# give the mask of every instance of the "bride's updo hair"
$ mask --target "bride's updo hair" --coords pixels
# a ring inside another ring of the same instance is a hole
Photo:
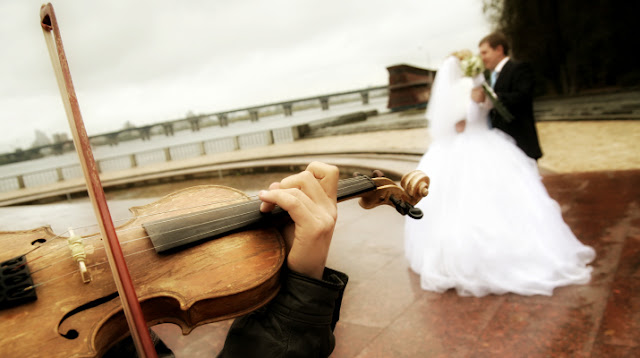
[[[460,61],[464,60],[464,59],[472,56],[472,52],[470,50],[466,49],[463,49],[452,53],[451,55],[457,57]]]

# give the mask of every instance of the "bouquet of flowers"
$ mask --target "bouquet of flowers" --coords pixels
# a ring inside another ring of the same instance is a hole
[[[463,58],[460,63],[462,69],[465,76],[473,78],[480,74],[481,74],[485,71],[484,65],[480,57],[476,55],[470,55]]]
[[[473,55],[470,53],[463,53],[464,57],[460,58],[460,63],[463,74],[468,77],[474,78],[483,73],[485,69],[481,58],[477,55]],[[494,107],[504,119],[507,123],[513,121],[513,116],[499,100],[496,94],[490,86],[483,79],[481,84],[486,94],[490,99]]]

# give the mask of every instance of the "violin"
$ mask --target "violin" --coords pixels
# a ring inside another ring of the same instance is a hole
[[[65,239],[46,228],[18,232],[0,233],[5,249],[0,256],[2,278],[0,356],[34,356],[46,349],[49,356],[91,357],[103,354],[114,343],[130,334],[139,357],[157,357],[148,327],[163,322],[179,324],[185,334],[198,325],[241,315],[260,307],[274,297],[279,287],[278,274],[286,255],[283,238],[269,225],[287,218],[285,212],[276,209],[267,216],[256,211],[259,203],[234,189],[213,186],[197,187],[172,194],[154,203],[131,209],[135,217],[117,229],[111,218],[88,136],[85,130],[53,6],[49,3],[40,7],[40,21],[78,156],[100,232],[88,237],[76,236],[72,230]],[[363,206],[373,207],[385,203],[392,205],[401,213],[417,218],[422,214],[414,206],[428,191],[429,180],[424,174],[410,173],[403,178],[400,188],[388,179],[359,176],[338,187],[341,198],[360,197]]]
[[[286,219],[286,213],[279,209],[266,214],[259,211],[260,200],[232,188],[213,185],[201,185],[177,191],[147,205],[130,208],[132,218],[116,229],[147,326],[173,322],[181,327],[184,335],[203,324],[232,318],[246,314],[266,304],[276,295],[280,287],[279,275],[286,258],[285,242],[273,225]],[[100,357],[115,343],[131,334],[107,260],[101,233],[78,237],[72,230],[64,235],[55,235],[48,226],[35,229],[12,232],[0,232],[2,278],[0,308],[0,357],[23,357],[40,356],[45,350],[50,357]],[[416,170],[404,176],[399,186],[388,178],[359,175],[353,178],[341,180],[338,185],[338,202],[360,197],[360,205],[368,209],[381,205],[391,205],[401,214],[419,218],[422,212],[413,206],[428,193],[429,177]]]

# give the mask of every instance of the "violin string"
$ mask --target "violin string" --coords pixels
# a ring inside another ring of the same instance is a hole
[[[235,207],[239,207],[255,203],[257,200],[252,200],[244,201],[235,205],[231,205],[222,207],[217,207],[210,209],[212,210],[190,213],[180,217],[172,217],[157,221],[154,223],[169,223],[173,221],[203,215],[219,209],[226,209]],[[160,234],[166,234],[186,228],[209,224],[222,220],[226,220],[247,214],[246,212],[232,216],[228,216],[188,226],[183,226],[179,228],[159,233]],[[349,184],[342,188],[350,188],[356,185],[351,182],[357,181],[359,183],[362,179],[356,178],[342,180],[342,184],[345,182]],[[123,243],[149,238],[150,236],[147,235],[134,239],[122,242]],[[131,227],[129,228],[117,230],[118,233],[130,230],[138,229],[138,227]],[[161,214],[162,213],[155,213],[137,217],[148,217]],[[210,204],[208,204],[198,206],[205,206]],[[180,211],[185,209],[176,209]],[[221,228],[226,228],[229,226],[225,226]],[[252,196],[253,197],[259,197],[256,195]],[[241,223],[248,222],[246,221]]]
[[[235,205],[221,206],[215,207],[210,210],[190,213],[177,217],[172,217],[157,221],[157,223],[170,223],[171,221],[194,217],[194,216],[206,214],[219,209],[225,209],[252,204],[260,199],[255,200],[249,200],[234,204]],[[229,200],[224,200],[213,203],[202,204],[188,208],[183,208],[149,214],[141,215],[131,218],[133,219],[144,218],[181,210],[186,210],[192,208],[202,207],[224,202],[235,201],[239,199],[233,199]],[[355,177],[357,178],[352,178],[341,181],[342,184],[347,183],[347,185],[343,185],[343,189],[348,189],[355,186],[354,182],[360,183],[362,179]],[[220,218],[196,224],[196,226],[203,225],[216,222],[216,221],[227,220],[244,214],[239,214],[235,216],[228,216],[224,218]],[[128,228],[115,230],[119,233],[123,233],[130,230],[140,229],[136,225]],[[148,238],[150,236],[146,235],[141,237],[125,241],[121,243],[125,243]],[[182,229],[183,227],[176,229],[167,231],[158,234],[167,234]],[[250,198],[258,198],[257,195],[247,197]],[[95,235],[94,237],[99,237],[99,235]],[[87,242],[90,237],[89,238],[85,238]]]
[[[171,242],[173,243],[189,240],[196,236],[200,235],[204,235],[211,234],[217,230],[224,230],[236,225],[241,225],[252,221],[251,219],[212,229],[206,232],[201,232],[179,240]],[[217,221],[226,220],[249,214],[252,213],[242,213],[233,216],[229,216],[222,218],[212,220],[188,226],[188,227],[192,227],[199,226],[212,223]],[[342,183],[348,183],[348,185],[343,185],[343,189],[346,188],[350,188],[360,183],[362,179],[355,177],[357,178],[347,179],[342,181]],[[126,241],[125,243],[144,239],[149,238],[149,234],[138,238]],[[238,206],[250,204],[261,200],[256,200],[243,202],[237,205]],[[184,228],[184,226],[179,228],[160,233],[165,234],[180,230]],[[173,218],[168,218],[160,222],[166,223],[177,219]],[[190,217],[203,214],[203,212],[199,212],[193,214],[186,217]],[[165,246],[169,244],[165,244],[158,247]],[[354,185],[353,182],[358,182]],[[215,208],[211,210],[218,209]]]
[[[60,279],[74,274],[80,270],[74,270],[74,271],[66,273],[50,279],[49,280],[37,283],[25,288],[23,291],[28,291],[26,290],[34,289],[43,285],[48,284],[52,282]]]
[[[69,255],[64,257],[45,266],[35,269],[31,272],[32,274],[54,266],[58,264],[73,258],[69,252]],[[121,242],[121,244],[125,244],[144,239],[150,237],[147,235],[137,238]],[[217,219],[209,222],[214,222],[244,215],[251,214],[249,213],[242,213],[233,216],[229,216],[222,219]],[[168,231],[165,233],[170,233],[181,229],[186,228],[198,226],[207,223],[207,222],[200,224],[196,224]],[[98,250],[104,250],[104,246],[100,247],[95,247],[94,252]],[[195,235],[193,235],[179,241],[189,240]],[[250,220],[240,221],[239,224],[243,224],[249,222]],[[124,256],[125,257],[137,254],[138,252],[134,252]],[[230,227],[231,225],[223,226],[219,229],[225,229]],[[142,252],[155,249],[153,248],[149,249],[146,249],[139,251]],[[29,260],[29,264],[32,264],[36,259],[32,260]],[[56,249],[57,250],[61,249],[66,246],[62,246]],[[41,258],[46,255],[44,255],[37,258],[37,259]],[[136,229],[139,227],[134,227],[131,229]],[[207,234],[211,232],[206,232],[203,234]],[[50,252],[47,254],[51,254],[54,252]]]
[[[187,210],[205,206],[214,205],[221,203],[233,201],[237,201],[238,198],[234,199],[228,199],[210,203],[197,205],[186,208],[174,209],[161,212],[144,215],[140,215],[132,218],[121,220],[123,221],[127,221],[139,218],[148,217],[181,210]],[[50,251],[34,259],[30,259],[28,263],[32,263],[37,260],[52,254],[67,247],[66,242],[50,249]],[[69,233],[69,230],[66,231],[51,238],[44,243],[36,247],[36,249],[45,245],[49,247],[53,239],[60,239],[65,240],[64,235]],[[95,233],[93,234],[82,238],[84,243],[102,239],[100,233]],[[81,230],[94,227],[96,225],[89,225],[87,226],[75,227],[74,230]],[[132,227],[125,229],[121,229],[118,231],[124,231],[138,228],[136,227]],[[26,256],[35,250],[35,248],[22,255]],[[70,252],[68,258],[72,257]],[[258,197],[257,195],[248,197]],[[65,259],[57,261],[58,262],[65,261],[63,260]],[[101,249],[99,246],[95,249]],[[51,266],[49,265],[44,268]]]
[[[198,235],[205,235],[210,234],[218,230],[223,230],[231,227],[235,225],[240,225],[253,221],[250,219],[219,227],[205,232],[192,235],[173,242],[179,242],[189,240]],[[252,214],[248,212],[222,218],[216,219],[201,223],[188,226],[190,227],[198,226],[245,215]],[[244,201],[237,204],[224,207],[217,207],[210,210],[209,212],[217,209],[224,208],[237,207],[254,203],[260,199]],[[70,254],[69,256],[43,267],[33,271],[32,273],[38,272],[72,258]],[[347,183],[347,185],[343,185],[343,189],[352,187],[354,181],[361,181],[358,177],[341,181],[342,184]],[[229,200],[225,200],[214,203],[209,203],[190,207],[193,208],[208,206],[221,202],[237,201],[239,199],[233,199]],[[125,255],[125,257],[129,257],[147,251],[153,250],[158,248],[150,248],[141,250]],[[148,238],[150,237],[146,235],[141,237],[121,242],[124,244]],[[158,215],[162,213],[154,213],[152,214],[141,215],[127,220]],[[182,217],[191,217],[197,215],[201,215],[208,212],[197,212],[195,213],[190,213]],[[188,210],[184,208],[174,209],[162,212],[163,213],[172,212],[182,210]],[[95,264],[87,267],[93,267],[109,263],[105,261],[101,263]],[[168,218],[158,222],[169,222],[176,219],[172,218]],[[139,227],[133,227],[120,230],[123,231],[135,229]],[[177,231],[185,227],[167,231],[166,233]],[[99,237],[98,233],[87,237],[92,238]],[[61,250],[66,245],[61,245],[54,250]],[[27,252],[29,253],[35,251],[39,246]],[[259,195],[254,195],[247,198],[257,198]],[[105,249],[103,247],[96,247],[95,250]],[[48,253],[37,258],[38,259],[52,253]],[[58,235],[54,238],[60,239],[62,235]],[[169,245],[167,244],[158,247]],[[30,261],[32,263],[35,259]]]
[[[182,207],[177,209],[173,209],[135,216],[125,219],[117,220],[123,222],[131,221],[139,219],[151,217],[173,212],[180,211],[190,210],[208,206],[221,204],[227,202],[231,202],[239,200],[243,198],[237,198],[233,199],[228,199],[202,204],[186,207]],[[83,238],[86,241],[97,239],[102,240],[101,234],[97,233]],[[138,228],[136,225],[131,227],[122,229],[116,229],[116,233],[125,232],[129,230],[133,230]],[[189,213],[180,217],[187,218],[196,215],[200,215],[204,212],[200,211],[201,212]],[[229,208],[234,207],[234,205],[229,205],[225,206],[217,206],[211,209],[212,210],[223,208]],[[249,204],[256,201],[246,200],[235,206],[239,206]],[[247,199],[254,198],[258,198],[258,195],[246,196]],[[177,217],[172,217],[176,220],[181,219]]]
[[[79,272],[79,268],[73,271],[66,274],[61,275],[40,283],[32,285],[32,286],[25,288],[25,291],[29,289],[38,287],[56,280]],[[155,246],[150,248],[143,249],[130,253],[124,255],[125,259],[148,251],[156,250]],[[47,268],[51,267],[69,258],[65,258],[37,270],[32,271],[31,274],[34,274]],[[87,266],[87,270],[103,265],[108,264],[108,261],[103,261],[103,262],[92,264]],[[177,241],[178,242],[191,239],[196,235],[190,236]],[[216,231],[216,229],[202,233],[201,233],[195,235],[203,234],[208,234]],[[252,221],[250,220],[246,220],[238,223],[242,224]],[[225,229],[230,227],[234,225],[228,225],[220,228]],[[167,245],[161,245],[162,247]]]
[[[186,226],[182,226],[178,228],[165,231],[158,234],[167,234],[185,229],[191,228],[199,226],[205,225],[219,221],[228,220],[232,218],[236,218],[247,215],[254,214],[251,212],[246,212],[230,216],[226,216],[223,218],[207,221]],[[230,228],[236,225],[240,225],[252,222],[251,218],[248,220],[240,221],[233,224],[218,227],[208,231],[204,232],[200,232],[182,239],[174,242],[180,242],[185,240],[189,240],[198,235],[203,235],[210,234],[217,230],[222,230]],[[150,238],[149,234],[143,236],[121,242],[121,244],[126,244],[137,241]],[[172,220],[166,220],[164,221],[157,221],[160,222],[169,222]],[[167,245],[162,245],[158,247],[166,246]],[[257,201],[253,201],[254,203]]]
[[[41,271],[48,268],[52,267],[61,263],[68,260],[73,259],[71,255],[69,253],[69,256],[66,256],[60,259],[53,262],[49,263],[42,267],[37,268],[33,267],[35,268],[31,271],[31,274],[33,274]],[[30,264],[34,261],[29,261],[29,265]]]
[[[123,222],[160,215],[177,211],[184,211],[208,206],[221,204],[227,202],[236,202],[242,198],[235,198],[233,199],[229,199],[212,202],[186,207],[175,209],[167,210],[159,212],[134,216],[126,219],[118,220]],[[254,203],[257,200],[244,200],[246,201],[239,202],[233,205],[221,206],[217,206],[211,209],[210,211],[223,208],[227,209],[228,208],[238,207]],[[358,184],[363,180],[358,177],[341,180],[341,183],[347,183],[347,185],[343,185],[343,189],[347,189],[356,185],[352,182],[358,182]],[[202,211],[198,212],[194,212],[183,215],[179,218],[175,217],[166,219],[161,222],[169,222],[174,219],[177,220],[183,218],[187,218],[198,215],[203,215]],[[259,198],[258,194],[245,197],[246,199]],[[85,238],[86,239],[93,237],[100,237],[99,233]],[[120,229],[124,231],[129,229]]]
[[[232,218],[236,218],[244,215],[253,214],[249,212],[246,212],[217,219],[206,221],[185,226],[181,226],[177,228],[165,231],[159,233],[160,235],[167,234],[185,229],[196,227],[217,222],[217,221],[228,220]],[[132,239],[120,242],[120,244],[128,244],[133,242],[150,238],[150,235],[144,235]],[[170,222],[175,219],[170,219],[157,221],[154,223],[163,223]],[[206,234],[211,233],[210,232],[199,233],[191,236],[187,238],[187,240],[194,237],[196,235]],[[139,225],[125,229],[128,230],[140,229]],[[224,226],[219,227],[219,229],[226,229],[234,225],[235,224]],[[244,224],[249,222],[252,220],[246,220],[236,223],[239,224]],[[103,249],[103,247],[100,247],[96,250]],[[198,213],[203,215],[203,212]],[[251,201],[255,203],[257,201]]]
[[[174,243],[178,243],[184,241],[190,240],[197,236],[204,235],[212,234],[217,231],[219,230],[223,230],[231,228],[237,225],[241,225],[243,224],[250,223],[254,220],[253,219],[250,219],[246,220],[227,225],[215,228],[211,230],[206,231],[191,235],[182,239],[173,241],[172,244]],[[251,214],[253,213],[242,213],[244,214],[239,214],[234,217],[244,216],[243,215]],[[158,248],[169,245],[170,244],[166,244],[158,246]],[[198,226],[202,224],[198,224],[194,226]]]
[[[222,230],[227,229],[236,225],[239,225],[251,222],[253,219],[249,219],[232,224],[220,227],[204,232],[200,232],[173,242],[171,244],[180,242],[190,240],[196,236],[203,235],[211,234],[218,230]],[[219,219],[212,220],[207,222],[200,223],[188,226],[191,227],[198,226],[211,223],[222,220],[228,220],[229,218],[233,218],[249,214],[253,214],[247,212]],[[180,227],[180,228],[163,232],[163,234],[169,233],[183,229],[184,227]],[[148,238],[150,237],[147,234],[146,236],[136,239],[130,241],[138,240]],[[163,222],[170,222],[172,218],[170,218]],[[156,249],[160,247],[169,245],[170,244],[160,245]],[[350,185],[351,187],[355,185]]]
[[[34,252],[35,250],[45,246],[48,248],[53,244],[54,240],[59,239],[63,239],[62,236],[70,231],[67,231],[63,233],[55,236],[47,240],[36,247],[28,251],[21,256],[26,256]],[[29,265],[33,263],[66,247],[68,247],[64,244],[60,244],[55,246],[49,250],[49,252],[44,253],[37,257],[28,260]],[[49,265],[44,268],[51,266]],[[40,269],[35,270],[39,271]]]
[[[25,256],[33,252],[42,247],[42,245],[39,245],[30,250],[26,252],[23,256]]]
[[[28,251],[24,254],[21,256],[25,256],[30,253],[33,252],[41,247],[40,245],[39,245]],[[25,262],[15,267],[17,268],[14,269],[19,270],[20,270],[25,267],[27,263],[25,259]],[[42,256],[38,257],[39,258]]]
[[[29,287],[35,288],[67,276],[78,273],[79,269],[77,267],[76,269],[68,273],[64,274],[58,276],[31,286]],[[100,266],[107,264],[108,264],[108,260],[104,260],[104,261],[87,265],[87,270]],[[47,266],[31,272],[31,274],[34,274],[47,268],[53,266],[58,263],[53,263],[49,265],[47,265]],[[64,260],[59,260],[62,261]]]
[[[178,211],[183,211],[214,205],[222,204],[226,202],[237,202],[241,198],[235,198],[231,199],[228,199],[186,207],[175,209],[167,210],[159,212],[134,216],[126,219],[122,219],[117,221],[124,222],[144,218],[155,216]],[[343,189],[347,189],[354,186],[353,182],[361,182],[362,178],[357,177],[341,180],[341,183],[347,185],[343,185]],[[216,206],[210,210],[215,210],[221,208],[227,208],[238,207],[249,204],[254,203],[256,200],[247,200],[234,204],[236,205]],[[181,218],[186,218],[203,214],[203,212],[193,212],[181,216]],[[100,233],[95,234],[84,238],[86,242],[90,239],[98,238],[101,239]],[[168,218],[161,222],[169,222],[172,220],[178,220],[179,218],[173,217],[175,218]],[[258,194],[245,197],[248,199],[259,198]],[[124,229],[120,229],[120,231],[135,229],[135,227]],[[87,228],[91,226],[87,226],[85,227],[78,227],[81,228]]]
[[[173,220],[178,220],[193,217],[198,215],[202,215],[218,209],[225,209],[241,207],[242,206],[252,204],[260,200],[259,199],[255,200],[251,200],[243,201],[239,203],[233,205],[223,206],[219,206],[207,211],[194,212],[183,215],[179,217],[172,217],[157,221],[163,223],[171,222]],[[225,202],[224,200],[219,202],[209,203],[187,208],[174,209],[172,210],[149,214],[133,217],[133,219],[149,217],[166,213],[174,211],[185,210],[193,208],[202,207],[220,203]],[[360,182],[362,179],[354,178],[342,180],[350,185],[342,186],[347,189],[356,185],[354,184],[349,184],[354,181]],[[258,198],[258,195],[254,195],[247,198]],[[239,199],[234,199],[230,200],[226,200],[226,202],[231,201],[236,201]],[[225,220],[224,219],[217,219],[210,221],[212,222],[220,220]],[[133,229],[136,227],[131,228],[123,229],[121,231]]]
[[[38,287],[52,282],[62,278],[79,272],[79,269],[75,269],[75,270],[66,274],[61,275],[40,283],[32,285],[24,289],[24,291]],[[140,250],[131,253],[125,254],[124,257],[127,258],[149,251],[157,249],[154,247]],[[62,261],[63,261],[69,258],[65,258],[37,270],[32,271],[31,274],[34,274],[45,269],[53,266]],[[87,270],[91,270],[93,268],[107,264],[108,264],[108,261],[103,261],[103,262],[92,264],[87,266]],[[178,241],[190,240],[194,235],[191,236]],[[245,220],[247,221],[240,222],[240,224],[245,223],[252,220]],[[224,229],[233,225],[229,225],[221,228]],[[216,230],[211,230],[213,231],[206,232],[203,234],[207,234]],[[138,239],[128,241],[128,242],[138,240]]]

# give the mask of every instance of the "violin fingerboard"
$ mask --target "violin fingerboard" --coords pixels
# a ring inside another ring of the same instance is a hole
[[[142,224],[157,253],[173,250],[192,245],[202,241],[210,240],[232,232],[250,227],[260,227],[288,215],[279,207],[268,213],[262,213],[259,208],[261,201],[255,200],[236,205],[231,205],[178,216],[173,218],[150,222]]]

